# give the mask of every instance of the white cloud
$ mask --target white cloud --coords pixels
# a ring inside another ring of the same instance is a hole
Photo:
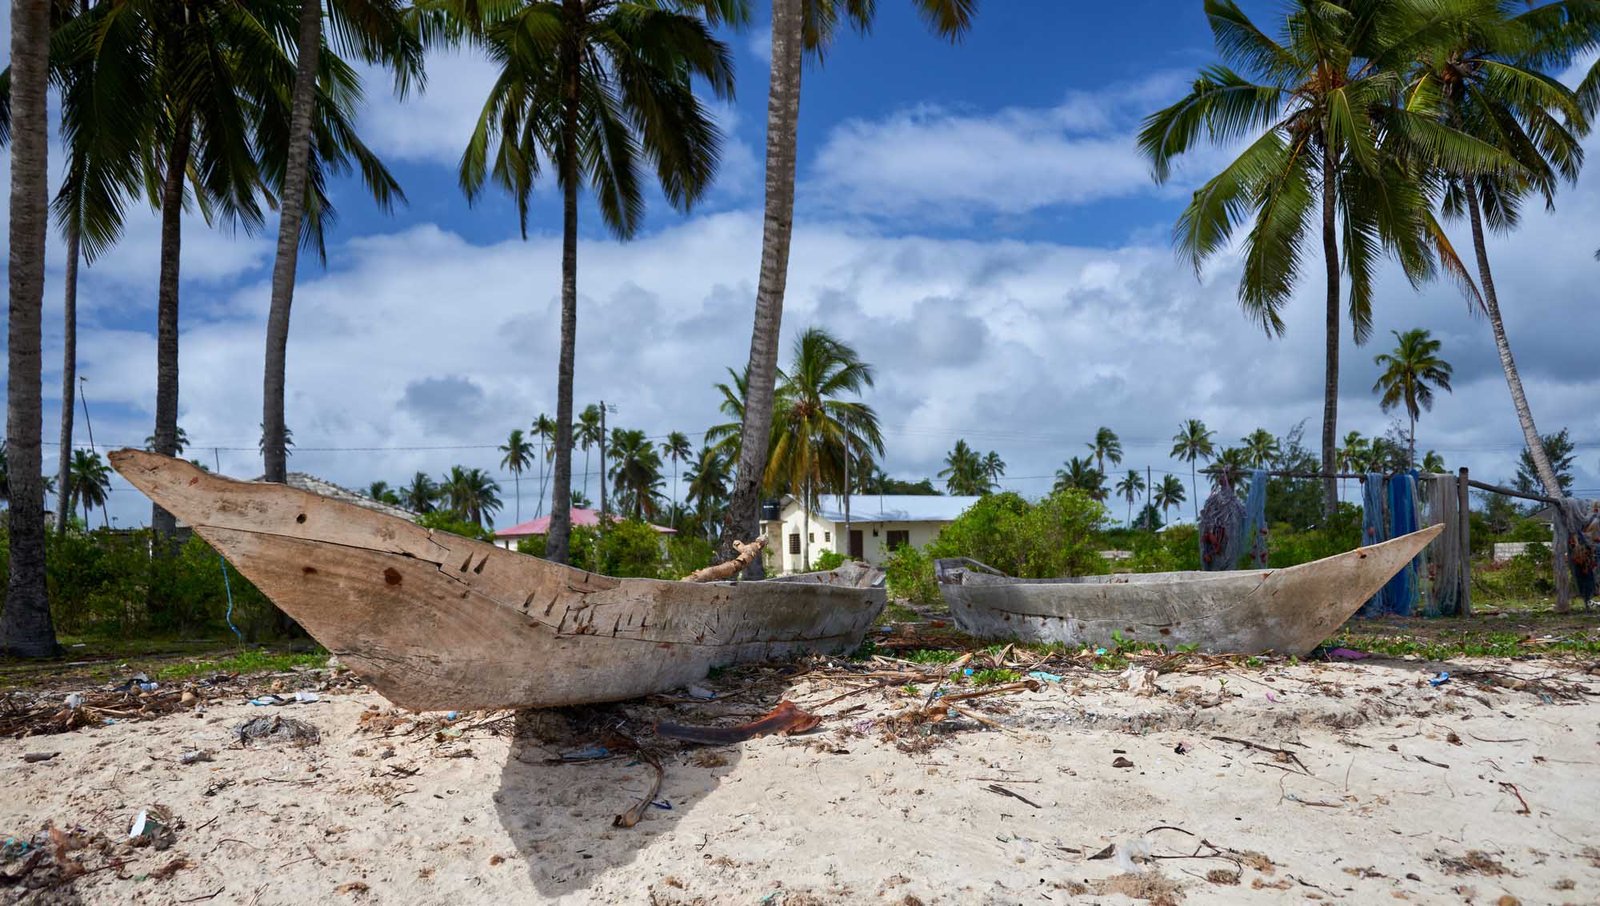
[[[434,163],[455,169],[497,74],[494,65],[479,50],[466,49],[457,51],[445,50],[430,52],[426,60],[427,82],[424,91],[415,91],[402,101],[390,91],[391,79],[379,69],[369,68],[363,72],[368,104],[357,125],[364,138],[385,160]]]

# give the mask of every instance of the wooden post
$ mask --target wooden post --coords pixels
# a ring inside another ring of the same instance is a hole
[[[1459,468],[1457,495],[1459,533],[1458,614],[1463,617],[1472,616],[1471,593],[1471,562],[1469,472],[1467,467]]]
[[[1565,505],[1559,502],[1551,505],[1553,534],[1552,542],[1552,561],[1556,594],[1555,612],[1564,614],[1570,612],[1571,600],[1571,576],[1568,563],[1569,545],[1567,523],[1565,519]]]

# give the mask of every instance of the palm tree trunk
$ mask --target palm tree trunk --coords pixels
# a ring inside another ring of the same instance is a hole
[[[809,547],[811,535],[811,524],[810,520],[811,506],[811,481],[808,474],[805,485],[802,506],[804,524],[802,528],[803,559],[801,567],[797,572],[804,572],[809,570],[811,561],[809,554]]]
[[[76,302],[80,249],[79,233],[75,229],[70,231],[67,240],[63,301],[63,348],[62,389],[58,459],[56,530],[58,534],[65,534],[71,510],[71,479],[70,468],[72,459],[76,378]],[[88,526],[88,509],[86,504],[85,528]]]
[[[177,418],[179,398],[179,290],[181,243],[181,220],[184,192],[184,181],[192,140],[192,126],[187,114],[179,117],[173,143],[170,149],[161,194],[160,256],[158,302],[157,382],[154,439],[155,452],[169,456],[177,455]],[[155,548],[159,557],[173,553],[172,541],[176,531],[175,517],[156,504],[152,504],[152,526],[158,538]]]
[[[266,480],[280,483],[286,480],[285,405],[287,346],[306,191],[312,112],[321,47],[322,10],[320,0],[301,0],[296,73],[291,104],[289,154],[285,170],[275,262],[273,269],[265,355],[263,427],[263,454]]]
[[[733,541],[754,539],[759,533],[759,508],[770,438],[783,305],[793,222],[802,47],[802,0],[772,0],[771,78],[769,87],[763,244],[740,438],[739,460],[718,554],[721,561],[734,557]],[[754,558],[745,575],[758,579],[762,574],[762,558]]]
[[[569,22],[563,62],[565,95],[562,115],[561,180],[563,196],[563,236],[560,339],[556,439],[551,511],[546,551],[547,558],[558,563],[568,563],[571,525],[570,482],[577,291],[577,250],[579,169],[577,157],[580,60],[576,39],[577,21],[585,15],[582,0],[564,0],[563,9],[573,21]]]
[[[1196,524],[1198,527],[1199,517],[1199,504],[1197,482],[1197,472],[1192,458],[1191,461],[1191,492],[1195,515]]]
[[[1327,273],[1325,393],[1321,459],[1324,490],[1324,514],[1330,516],[1337,510],[1337,491],[1335,469],[1341,316],[1340,307],[1340,265],[1338,256],[1335,185],[1335,168],[1332,149],[1325,148],[1322,157],[1323,182],[1322,191],[1322,234]]]
[[[9,284],[7,417],[9,566],[6,597],[0,613],[0,653],[29,657],[53,657],[58,649],[46,595],[44,501],[42,481],[42,385],[41,330],[47,231],[47,62],[50,37],[49,4],[44,0],[12,0],[10,13],[12,74],[11,97],[13,124],[9,216],[8,280]]]
[[[1484,303],[1501,363],[1524,438],[1525,445],[1546,495],[1558,499],[1565,496],[1534,421],[1506,333],[1487,253],[1481,212],[1475,178],[1467,177],[1464,183]],[[1569,612],[1571,597],[1568,570],[1566,566],[1567,553],[1563,545],[1553,545],[1557,613]],[[1563,518],[1558,508],[1555,519]],[[1558,528],[1557,537],[1563,534]]]
[[[516,499],[516,519],[519,524],[520,522],[520,469],[514,471],[514,483]]]
[[[1410,419],[1410,427],[1408,443],[1408,464],[1413,470],[1416,464],[1415,453],[1415,427],[1416,419],[1413,415]]]

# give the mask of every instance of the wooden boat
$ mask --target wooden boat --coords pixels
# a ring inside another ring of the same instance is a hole
[[[936,575],[956,623],[963,631],[981,638],[1075,645],[1107,645],[1116,633],[1130,641],[1161,643],[1170,649],[1189,644],[1209,653],[1304,655],[1330,636],[1444,529],[1434,526],[1390,540],[1305,564],[1286,568],[1212,572],[1193,571],[1033,580],[1011,578],[968,559],[937,560]]]
[[[188,462],[137,450],[112,452],[111,463],[126,479],[204,538],[312,636],[397,705],[417,710],[542,707],[621,700],[680,687],[703,678],[710,668],[811,652],[842,652],[854,649],[887,603],[880,569],[853,563],[832,572],[753,582],[698,583],[606,577],[419,525],[410,521],[278,484],[234,480],[207,473]]]

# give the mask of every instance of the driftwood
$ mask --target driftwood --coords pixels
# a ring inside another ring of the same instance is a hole
[[[737,553],[733,559],[698,570],[685,577],[684,581],[693,582],[711,582],[731,579],[745,569],[754,559],[767,543],[767,536],[763,535],[748,543],[736,540],[732,543]]]

